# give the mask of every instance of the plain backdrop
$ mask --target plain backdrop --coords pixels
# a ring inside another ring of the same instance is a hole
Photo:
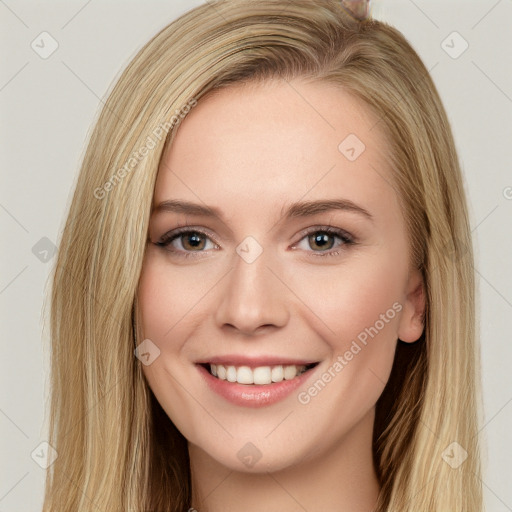
[[[133,56],[149,38],[183,12],[204,2],[203,0],[59,1],[0,0],[1,65],[0,70],[0,159],[1,163],[0,218],[2,249],[0,253],[1,362],[0,377],[0,512],[41,511],[45,470],[38,464],[47,449],[48,356],[43,337],[42,303],[57,245],[89,132],[110,86]],[[484,489],[488,512],[512,512],[512,335],[512,275],[509,267],[512,260],[512,73],[511,69],[512,27],[512,0],[373,0],[372,14],[402,30],[430,71],[448,111],[464,172],[476,257],[475,270],[478,284],[485,419],[480,435],[484,444]]]

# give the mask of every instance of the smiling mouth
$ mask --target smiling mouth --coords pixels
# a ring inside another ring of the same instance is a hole
[[[292,380],[315,367],[320,363],[316,362],[306,365],[281,365],[263,366],[252,368],[248,366],[239,366],[216,364],[207,363],[201,364],[212,376],[218,379],[234,383],[249,385],[265,385],[282,382],[284,380]]]

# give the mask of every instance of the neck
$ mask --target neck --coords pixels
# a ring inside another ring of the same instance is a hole
[[[300,510],[336,510],[342,512],[373,512],[375,507],[380,489],[373,462],[372,447],[372,438],[374,414],[373,410],[336,443],[330,450],[305,457],[292,463],[288,467],[275,471],[246,472],[236,471],[221,464],[199,447],[189,443],[192,485],[192,511],[203,512],[237,512],[242,509],[246,512],[258,512],[262,510],[286,512]]]

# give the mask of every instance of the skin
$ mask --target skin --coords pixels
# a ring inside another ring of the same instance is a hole
[[[421,274],[411,267],[405,223],[386,158],[387,142],[375,115],[357,99],[334,85],[297,79],[289,82],[279,80],[232,86],[203,98],[182,122],[174,142],[161,161],[153,204],[174,198],[220,209],[223,219],[171,212],[153,212],[138,294],[140,322],[144,336],[158,346],[161,355],[143,369],[148,383],[163,408],[187,440],[191,462],[194,507],[200,512],[332,510],[371,512],[380,490],[373,465],[371,441],[376,403],[390,375],[397,339],[414,343],[422,334],[425,302]],[[296,357],[320,362],[304,386],[277,404],[255,409],[233,405],[208,389],[193,362],[231,353]],[[300,403],[297,397],[334,365],[363,331],[377,322],[396,302],[400,309],[358,352],[309,403]],[[355,211],[331,210],[304,217],[287,218],[282,214],[292,202],[346,198],[371,213],[372,220]],[[199,235],[199,247],[190,244],[190,234],[177,238],[167,247],[155,245],[163,235],[185,224],[208,232],[207,236]],[[367,146],[355,161],[349,161],[337,146],[352,132]],[[248,236],[255,238],[264,252],[250,264],[240,257],[235,248]],[[329,235],[322,246],[313,235],[327,225],[347,231],[357,243],[344,245],[337,234]],[[237,454],[250,441],[262,455],[252,467],[244,464]]]

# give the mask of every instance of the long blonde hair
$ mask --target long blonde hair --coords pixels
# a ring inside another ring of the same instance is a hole
[[[418,342],[409,345],[399,341],[390,380],[377,404],[374,432],[374,462],[382,487],[376,511],[415,512],[479,511],[483,510],[478,441],[479,403],[478,349],[475,330],[473,255],[463,182],[451,130],[435,86],[421,60],[398,30],[370,18],[360,22],[349,15],[337,0],[221,0],[194,9],[167,26],[142,48],[114,86],[92,133],[62,235],[52,279],[50,328],[51,342],[51,400],[49,442],[59,455],[47,473],[44,512],[104,510],[113,511],[184,511],[190,506],[191,486],[187,442],[160,407],[144,379],[140,362],[134,355],[136,295],[145,249],[154,188],[161,155],[176,133],[180,120],[207,92],[239,82],[273,77],[288,80],[300,76],[336,84],[363,100],[379,119],[375,128],[384,131],[390,139],[389,156],[407,224],[414,265],[423,272],[427,302],[424,333]],[[455,452],[458,458],[467,451],[467,459],[457,467],[449,463]]]

